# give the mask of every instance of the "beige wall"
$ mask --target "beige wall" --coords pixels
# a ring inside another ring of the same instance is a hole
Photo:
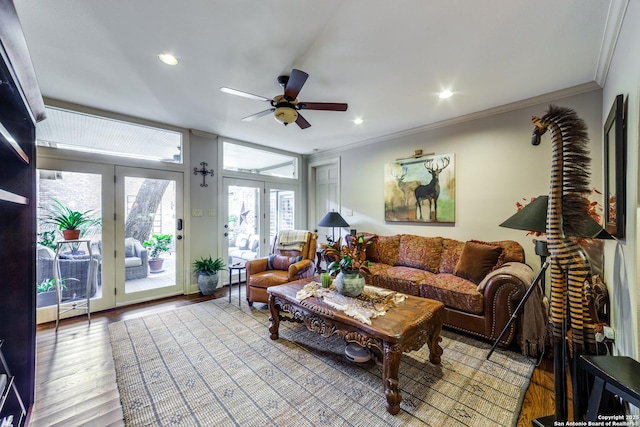
[[[602,119],[604,122],[616,95],[624,94],[628,108],[627,131],[627,207],[626,236],[625,240],[607,245],[607,254],[608,266],[606,280],[612,296],[612,306],[613,324],[617,332],[616,346],[621,354],[640,359],[640,313],[640,293],[638,289],[638,276],[640,272],[637,267],[639,261],[638,246],[639,231],[637,226],[640,213],[638,206],[639,193],[638,176],[640,97],[640,57],[637,53],[640,39],[640,3],[629,1],[623,24],[605,83],[603,93]]]
[[[188,268],[191,268],[190,263],[197,259],[210,256],[215,259],[219,256],[218,209],[218,181],[220,174],[218,167],[218,144],[216,135],[192,130],[190,137],[190,154],[191,164],[189,168],[187,177],[190,181],[191,202],[190,211],[184,213],[189,218],[190,228],[189,232],[191,237],[188,242],[190,249],[190,258]],[[207,169],[214,169],[214,176],[207,175],[206,179],[207,187],[201,187],[202,182],[202,175],[193,175],[194,166],[201,170],[200,161],[208,164]],[[192,274],[190,282],[190,292],[198,292],[196,279]],[[202,210],[202,216],[192,216],[193,210]]]
[[[548,193],[551,158],[551,143],[547,135],[540,146],[535,147],[530,144],[532,127],[530,116],[544,114],[549,105],[545,103],[467,122],[380,142],[370,145],[311,156],[309,162],[339,155],[341,159],[341,200],[343,213],[353,210],[353,216],[344,216],[352,228],[384,234],[407,233],[428,236],[443,236],[464,240],[471,239],[490,240],[511,239],[519,241],[526,250],[527,261],[536,269],[540,267],[540,261],[533,251],[532,236],[526,236],[525,232],[498,227],[500,223],[516,212],[515,201]],[[456,220],[454,225],[414,225],[384,221],[383,180],[383,164],[413,154],[416,149],[441,154],[454,153],[456,172]],[[574,108],[587,124],[590,135],[593,161],[592,184],[602,190],[601,177],[601,91],[598,90],[554,101],[558,105]]]

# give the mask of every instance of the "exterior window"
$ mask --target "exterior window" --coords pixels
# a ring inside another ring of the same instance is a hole
[[[157,128],[66,110],[46,106],[47,119],[37,124],[37,145],[55,148],[107,155],[120,156],[161,162],[176,163],[182,163],[182,133],[164,129]]]
[[[298,179],[298,158],[293,156],[232,143],[224,141],[223,146],[223,166],[225,170],[284,178]]]

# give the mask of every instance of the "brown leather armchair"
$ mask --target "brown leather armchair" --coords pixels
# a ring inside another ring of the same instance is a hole
[[[248,261],[246,265],[246,299],[251,307],[254,302],[268,303],[267,287],[273,286],[313,276],[315,272],[315,264],[317,235],[308,231],[290,230],[284,230],[279,232],[275,240],[269,257]],[[302,260],[288,264],[285,258],[297,257],[302,255]],[[268,269],[275,265],[284,268],[288,265],[288,269]]]

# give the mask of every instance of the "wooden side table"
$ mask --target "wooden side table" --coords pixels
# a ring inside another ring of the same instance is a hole
[[[640,363],[630,357],[616,356],[593,356],[581,355],[581,366],[595,377],[590,397],[586,416],[588,421],[596,421],[602,418],[597,416],[602,413],[609,415],[614,415],[607,412],[611,395],[616,395],[636,407],[640,407]],[[640,425],[640,419],[623,418],[625,422],[632,422],[628,425]]]

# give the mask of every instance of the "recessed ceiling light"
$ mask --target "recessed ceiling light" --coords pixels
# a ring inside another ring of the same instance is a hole
[[[178,60],[172,55],[167,53],[160,53],[157,57],[164,63],[170,65],[174,65],[178,64]]]
[[[438,94],[440,99],[445,99],[450,98],[453,94],[454,93],[449,90],[444,90]]]
[[[353,120],[354,124],[361,124],[363,123],[363,119],[361,118],[357,118]]]

